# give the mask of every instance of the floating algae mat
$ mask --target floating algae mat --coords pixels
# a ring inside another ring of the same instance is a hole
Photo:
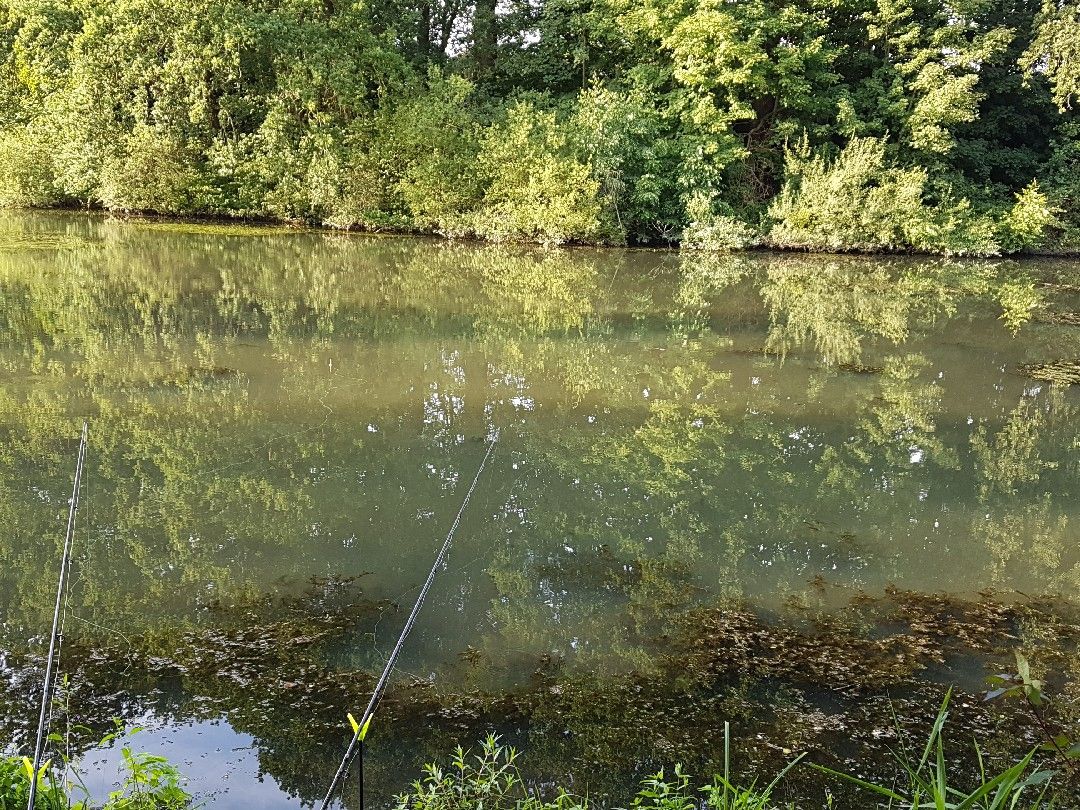
[[[1077,694],[1073,595],[1080,592],[1080,386],[1049,383],[1029,368],[1080,355],[1080,330],[1039,313],[1080,311],[1076,263],[752,254],[725,256],[607,250],[562,251],[308,233],[150,227],[79,214],[23,214],[0,219],[0,519],[9,531],[0,549],[4,715],[10,740],[26,740],[33,670],[54,597],[39,571],[55,569],[72,440],[82,415],[92,422],[66,650],[72,720],[100,732],[114,715],[148,727],[140,744],[175,752],[209,807],[288,806],[321,798],[348,734],[344,713],[360,709],[493,432],[500,444],[403,655],[369,749],[369,800],[382,807],[430,762],[494,729],[523,746],[529,777],[626,797],[627,782],[677,760],[704,774],[719,761],[723,720],[733,722],[740,767],[766,771],[805,749],[825,763],[857,758],[866,773],[884,771],[894,711],[913,734],[932,719],[947,685],[957,686],[955,741],[977,737],[994,758],[1038,741],[1026,719],[978,697],[986,675],[1009,665],[1017,647],[1029,653],[1063,717]],[[824,798],[825,782],[800,769],[789,789]],[[94,245],[92,250],[39,250],[48,240]]]

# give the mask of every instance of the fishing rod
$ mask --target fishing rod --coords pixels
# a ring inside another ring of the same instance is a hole
[[[39,774],[40,762],[44,749],[46,719],[51,698],[58,641],[62,644],[62,637],[58,632],[62,604],[69,573],[76,515],[78,507],[80,487],[86,454],[88,434],[88,425],[84,420],[77,457],[72,495],[69,505],[69,512],[53,617],[43,691],[33,759],[28,802],[28,810],[34,810]]]
[[[321,810],[328,810],[334,792],[345,775],[358,748],[362,753],[364,740],[372,717],[386,687],[391,673],[408,634],[412,630],[422,605],[449,548],[481,475],[493,452],[498,439],[497,433],[492,439],[463,500],[451,527],[396,643],[390,654],[359,723],[349,716],[353,731],[353,736],[333,778],[321,805]],[[361,773],[364,764],[361,760]],[[361,806],[363,801],[361,793]]]

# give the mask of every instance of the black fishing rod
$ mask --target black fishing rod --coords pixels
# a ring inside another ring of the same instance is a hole
[[[353,736],[333,778],[321,806],[321,810],[328,810],[335,790],[347,772],[351,762],[358,749],[362,752],[364,740],[372,717],[385,688],[407,636],[413,627],[425,598],[443,561],[483,471],[492,454],[498,439],[497,435],[491,440],[449,531],[398,639],[390,654],[361,719],[357,722],[351,717]]]
[[[33,810],[35,805],[40,763],[44,748],[46,719],[53,689],[54,667],[56,662],[58,642],[62,644],[62,638],[58,633],[61,611],[70,565],[76,515],[78,507],[81,480],[87,447],[88,425],[84,420],[82,429],[76,464],[72,496],[70,501],[65,540],[59,575],[42,696],[32,767],[28,804],[28,810]]]

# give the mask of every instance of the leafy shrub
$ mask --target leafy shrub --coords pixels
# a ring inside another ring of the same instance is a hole
[[[183,810],[191,806],[191,796],[182,788],[182,777],[178,769],[164,757],[142,753],[133,753],[130,748],[124,746],[121,750],[125,776],[118,789],[111,792],[102,810]]]
[[[0,206],[11,207],[24,207],[47,206],[59,201],[61,194],[56,185],[55,170],[50,144],[41,132],[23,127],[13,127],[0,133]]]
[[[182,776],[176,767],[163,757],[133,752],[125,746],[121,751],[124,777],[118,788],[110,793],[100,810],[185,810],[191,807],[192,798],[182,787]],[[33,770],[29,759],[25,758],[0,758],[0,810],[25,810],[29,802],[30,776]],[[39,769],[35,808],[42,810],[90,810],[89,797],[76,801],[71,797],[72,790],[85,792],[80,783],[64,785],[58,782],[46,761]]]
[[[853,138],[832,163],[820,154],[812,155],[805,138],[798,148],[788,151],[786,162],[787,179],[779,196],[770,208],[770,215],[776,222],[769,235],[776,246],[835,250],[897,250],[911,245],[914,233],[921,231],[926,218],[922,200],[926,177],[922,169],[900,170],[886,167],[884,140],[872,138]]]
[[[448,771],[434,763],[424,766],[424,777],[413,783],[411,791],[397,797],[397,810],[469,810],[481,806],[491,810],[545,810],[552,807],[561,810],[578,810],[585,806],[564,793],[553,803],[545,803],[527,790],[515,766],[519,755],[516,750],[501,744],[496,736],[490,734],[482,744],[480,754],[474,755],[457,746]]]
[[[748,247],[758,241],[756,232],[753,228],[731,215],[715,212],[710,198],[701,192],[696,192],[691,198],[687,206],[687,215],[689,222],[683,232],[682,247],[690,249],[711,250],[736,250]]]
[[[1004,249],[1013,252],[1039,247],[1046,237],[1049,228],[1056,223],[1056,210],[1051,204],[1048,197],[1039,188],[1037,182],[1034,181],[1016,195],[1015,203],[1003,218],[1000,227],[1000,240]]]
[[[197,180],[192,158],[179,141],[146,125],[137,125],[117,154],[107,161],[101,172],[101,186],[98,193],[102,204],[109,209],[124,211],[150,211],[169,214],[183,213],[191,210],[191,192]]]
[[[1080,250],[1080,121],[1072,121],[1061,126],[1054,144],[1054,152],[1045,172],[1047,195],[1056,209],[1057,219],[1048,227],[1053,246],[1073,251]]]
[[[410,791],[397,797],[396,810],[523,810],[592,810],[599,806],[587,798],[575,796],[561,789],[553,800],[545,801],[527,788],[517,769],[518,751],[500,744],[498,737],[489,735],[476,755],[457,747],[447,771],[435,764],[425,765],[423,778],[414,782]],[[772,790],[797,760],[787,767],[763,790],[732,785],[727,774],[715,776],[712,782],[695,792],[690,785],[690,779],[677,764],[669,778],[663,769],[644,779],[630,805],[631,810],[697,810],[702,804],[696,793],[704,794],[704,804],[712,810],[767,810],[774,807],[771,798]],[[725,739],[725,752],[730,743]]]
[[[811,154],[806,138],[797,148],[786,151],[786,183],[768,211],[774,223],[768,239],[776,247],[840,251],[936,250],[954,254],[996,254],[991,223],[973,213],[967,200],[946,200],[933,207],[924,200],[928,179],[927,170],[920,168],[896,168],[888,163],[884,139],[854,137],[832,162],[820,153]]]
[[[33,769],[29,759],[11,758],[0,758],[0,810],[26,810],[29,801],[30,779]],[[48,762],[39,769],[35,807],[44,810],[69,810],[69,799],[63,790],[48,774]],[[82,802],[71,806],[70,810],[83,810]]]
[[[426,91],[412,95],[382,114],[378,129],[378,148],[390,175],[397,176],[396,187],[409,211],[413,226],[422,230],[433,230],[448,235],[458,235],[467,230],[467,216],[480,202],[482,190],[475,168],[479,148],[480,120],[469,104],[475,87],[461,76],[445,76],[432,68]]]
[[[680,228],[685,218],[680,204],[681,194],[677,181],[681,151],[670,125],[643,92],[618,92],[598,85],[581,91],[574,101],[570,124],[571,137],[582,160],[590,166],[594,180],[598,181],[606,228],[617,236],[618,241],[648,242]]]
[[[522,240],[553,244],[598,240],[603,238],[599,184],[593,177],[589,167],[572,153],[565,130],[558,124],[554,113],[540,109],[532,103],[521,101],[510,107],[505,120],[489,127],[483,136],[477,168],[486,186],[481,206],[473,218],[473,231],[479,236],[496,240]]]

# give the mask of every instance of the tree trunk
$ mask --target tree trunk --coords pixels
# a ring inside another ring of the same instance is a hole
[[[497,35],[496,0],[477,0],[474,13],[472,54],[478,78],[483,79],[490,78],[494,75]]]
[[[423,66],[427,65],[430,59],[431,45],[431,37],[432,7],[430,2],[422,2],[419,7],[419,18],[417,34],[417,45],[419,61]]]

